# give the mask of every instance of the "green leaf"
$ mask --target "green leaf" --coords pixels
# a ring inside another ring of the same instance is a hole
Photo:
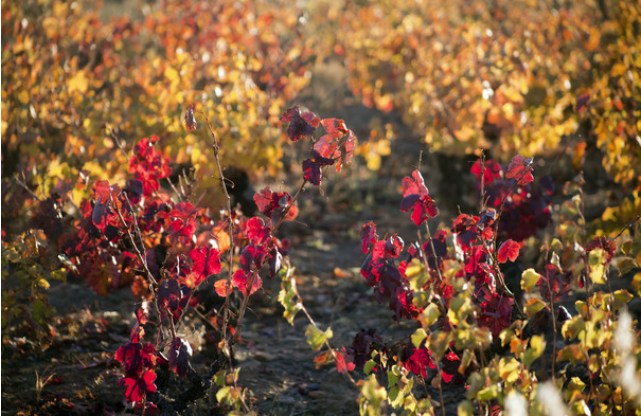
[[[521,280],[521,286],[524,291],[529,292],[535,286],[538,281],[542,276],[536,272],[533,268],[529,268],[522,273]]]
[[[396,385],[401,375],[399,370],[397,366],[395,364],[390,371],[387,372],[388,380],[388,389],[389,389]]]
[[[365,364],[363,370],[366,375],[369,375],[374,367],[376,366],[376,363],[372,360],[368,360]]]
[[[326,331],[321,331],[318,327],[311,323],[307,328],[305,333],[307,340],[308,344],[312,347],[313,350],[318,351],[322,346],[325,341],[332,338],[333,334],[332,330],[328,327]]]

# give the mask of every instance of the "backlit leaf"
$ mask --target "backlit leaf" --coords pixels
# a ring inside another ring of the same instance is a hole
[[[319,329],[315,324],[309,324],[305,332],[306,338],[308,343],[312,348],[313,350],[318,351],[322,347],[324,343],[327,339],[332,339],[333,335],[331,328],[327,328],[327,330],[323,331]]]

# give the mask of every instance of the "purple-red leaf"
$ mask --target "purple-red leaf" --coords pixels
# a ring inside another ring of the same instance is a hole
[[[313,150],[312,153],[312,158],[304,160],[302,164],[304,174],[304,178],[309,182],[317,186],[320,186],[322,178],[322,167],[329,165],[333,165],[336,161],[333,159],[325,158],[320,155],[317,151]]]
[[[428,189],[425,185],[423,177],[419,171],[415,170],[412,174],[412,178],[408,177],[404,178],[402,183],[403,197],[400,209],[401,212],[413,211],[411,217],[414,223],[418,226],[431,217],[438,215],[438,210],[432,198],[429,197]]]
[[[168,357],[169,361],[169,366],[174,372],[180,376],[185,376],[189,367],[189,357],[193,354],[193,350],[188,342],[178,337],[176,337],[169,347]]]
[[[281,116],[281,121],[285,123],[289,122],[289,126],[287,130],[288,137],[293,141],[297,141],[305,137],[310,137],[313,133],[320,123],[320,118],[313,113],[308,111],[301,113],[299,106],[294,106],[289,109],[283,114]]]

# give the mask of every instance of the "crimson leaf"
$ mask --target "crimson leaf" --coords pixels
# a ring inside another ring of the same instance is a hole
[[[192,250],[189,255],[193,262],[192,268],[192,272],[194,272],[203,279],[210,275],[220,273],[221,269],[221,264],[218,250],[211,248],[202,247]]]
[[[376,225],[371,221],[367,222],[369,223],[364,224],[361,231],[362,249],[364,254],[367,254],[368,250],[370,244],[376,242]]]
[[[125,397],[128,402],[137,402],[142,400],[148,393],[152,393],[156,391],[156,387],[154,383],[156,379],[156,373],[152,370],[148,370],[140,377],[125,377],[119,381],[120,386],[125,386]]]
[[[516,260],[519,254],[520,244],[516,242],[511,239],[509,239],[502,243],[498,251],[497,258],[500,263],[505,263],[508,259],[513,262]]]

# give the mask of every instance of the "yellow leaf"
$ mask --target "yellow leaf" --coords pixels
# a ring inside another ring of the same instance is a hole
[[[69,93],[73,93],[73,92],[77,91],[84,94],[87,91],[89,83],[84,71],[79,71],[70,79],[68,85],[68,89]]]
[[[165,77],[166,77],[171,81],[175,80],[178,76],[179,74],[177,70],[171,67],[167,67],[164,72]]]
[[[27,91],[26,90],[22,90],[19,94],[18,97],[19,101],[23,104],[27,104],[29,101],[29,95]]]
[[[520,363],[512,357],[508,362],[505,358],[502,358],[499,363],[499,371],[501,378],[509,383],[514,383],[518,379],[519,375],[519,371]]]
[[[595,249],[590,252],[588,262],[590,267],[590,271],[589,276],[594,284],[605,284],[605,280],[604,276],[605,270],[605,255],[603,249]]]

